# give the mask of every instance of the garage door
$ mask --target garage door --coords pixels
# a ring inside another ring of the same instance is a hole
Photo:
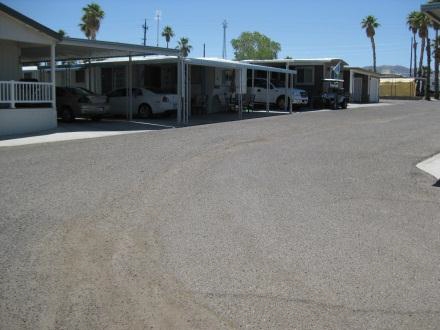
[[[362,78],[354,78],[353,83],[353,92],[352,99],[353,97],[353,102],[360,103],[362,102]]]
[[[376,103],[379,102],[379,79],[375,78],[371,78],[370,83],[370,93],[369,91],[370,96],[370,100],[368,100],[372,103]]]

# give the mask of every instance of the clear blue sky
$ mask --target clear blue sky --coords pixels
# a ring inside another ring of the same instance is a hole
[[[145,17],[150,28],[147,35],[148,44],[156,45],[156,22],[154,18],[156,9],[160,9],[162,13],[161,27],[171,25],[176,33],[176,38],[170,43],[175,48],[177,37],[188,36],[194,48],[190,56],[198,57],[203,55],[203,42],[207,45],[207,56],[220,57],[222,53],[222,28],[221,23],[225,18],[230,23],[227,31],[228,43],[228,58],[233,58],[233,52],[229,41],[244,31],[258,31],[281,43],[282,51],[278,57],[291,56],[295,58],[340,57],[355,66],[371,65],[371,44],[360,27],[361,18],[369,14],[375,15],[382,25],[378,30],[376,39],[378,64],[397,64],[409,66],[410,34],[405,24],[406,16],[411,10],[420,10],[420,6],[426,0],[339,0],[335,1],[321,0],[276,0],[270,1],[228,0],[218,1],[196,0],[127,0],[123,1],[109,0],[96,0],[104,10],[106,15],[97,38],[103,40],[136,43],[141,43],[142,33],[141,27]],[[81,15],[81,7],[92,1],[74,0],[0,0],[13,8],[55,30],[63,29],[72,37],[83,37],[78,27]],[[160,45],[165,47],[165,41],[161,37]]]

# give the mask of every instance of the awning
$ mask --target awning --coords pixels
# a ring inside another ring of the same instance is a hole
[[[133,44],[83,39],[71,38],[65,38],[56,45],[56,61],[76,60],[95,59],[115,57],[132,56],[161,55],[170,55],[179,56],[179,50],[166,48],[145,46]],[[21,59],[22,63],[36,63],[50,60],[50,47],[35,47],[31,46],[22,48],[22,52]]]
[[[440,3],[430,3],[421,6],[421,11],[425,13],[433,20],[437,23],[440,24]]]

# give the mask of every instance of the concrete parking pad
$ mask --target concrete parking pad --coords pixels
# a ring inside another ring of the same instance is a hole
[[[176,125],[176,117],[161,117],[146,119],[136,119],[129,121],[122,119],[106,119],[99,122],[79,119],[71,123],[59,122],[58,127],[54,130],[42,132],[38,134],[19,136],[13,136],[0,138],[0,147],[9,147],[45,143],[98,138],[110,136],[149,132],[180,127],[203,125],[231,121],[240,120],[237,113],[230,112],[228,113],[219,113],[200,116],[192,116],[189,125]],[[288,114],[285,112],[272,110],[268,112],[262,111],[245,112],[242,119],[262,118]]]
[[[89,139],[110,136],[129,134],[140,133],[164,129],[175,128],[167,122],[165,123],[160,121],[152,122],[137,120],[132,121],[118,120],[103,120],[100,122],[95,122],[88,120],[76,120],[75,122],[69,123],[60,122],[56,130],[48,131],[37,134],[22,136],[14,136],[0,140],[0,147],[8,147],[44,143],[49,143],[74,140]]]
[[[417,167],[418,168],[423,171],[431,175],[437,179],[438,180],[440,180],[440,154],[438,154],[418,164]]]

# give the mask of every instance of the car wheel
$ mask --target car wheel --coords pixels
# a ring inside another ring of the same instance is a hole
[[[278,109],[283,110],[285,109],[285,98],[284,96],[280,96],[277,100],[276,102]],[[288,100],[289,102],[289,99]]]
[[[138,111],[138,115],[142,118],[148,118],[152,116],[152,111],[151,107],[147,104],[141,104],[139,107]]]
[[[62,107],[61,116],[62,120],[66,122],[72,122],[74,119],[73,111],[68,107],[64,107],[63,109]]]
[[[346,99],[345,99],[342,104],[342,109],[347,109],[348,105],[348,103]]]

